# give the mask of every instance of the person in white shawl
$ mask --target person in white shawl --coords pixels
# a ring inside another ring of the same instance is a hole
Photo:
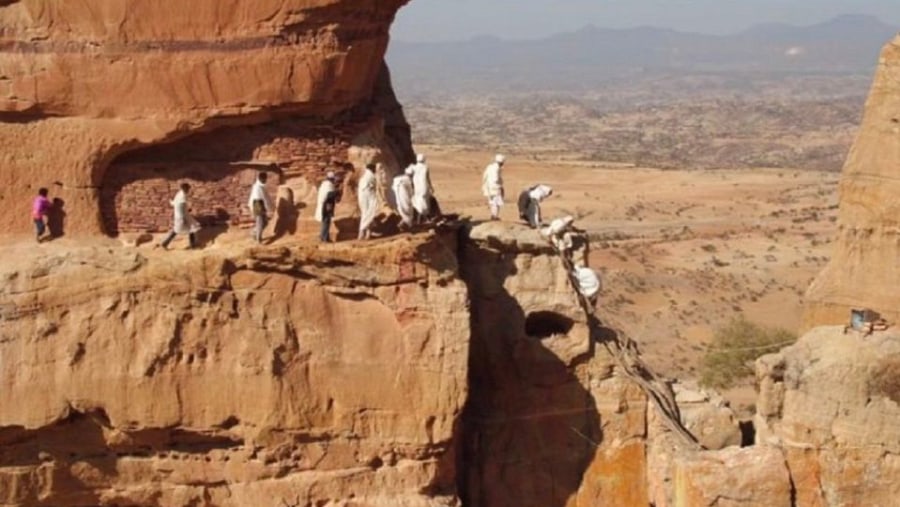
[[[326,243],[330,242],[330,228],[337,200],[336,175],[334,172],[329,171],[325,179],[318,188],[316,209],[315,210],[315,220],[321,223],[320,232],[320,240]]]
[[[187,234],[189,241],[189,248],[196,248],[196,232],[200,230],[200,225],[189,213],[189,208],[187,200],[187,196],[190,190],[190,185],[187,183],[182,183],[180,189],[170,203],[173,208],[173,227],[169,234],[160,244],[162,248],[167,249],[172,240],[179,234]]]
[[[408,167],[405,172],[395,177],[392,183],[392,189],[396,204],[397,211],[401,218],[401,226],[408,228],[413,225],[414,211],[412,203],[413,189],[413,185],[411,177],[414,172],[413,167]]]
[[[499,220],[500,209],[504,204],[504,192],[502,174],[502,168],[505,162],[505,156],[497,154],[495,158],[495,161],[487,166],[484,172],[483,177],[482,191],[484,196],[488,199],[488,203],[491,213],[491,220]]]
[[[429,169],[426,163],[426,159],[424,154],[417,154],[417,163],[412,166],[413,172],[412,176],[414,193],[412,203],[417,215],[417,220],[420,222],[428,220],[431,215],[431,198],[433,194],[433,187],[431,182]]]
[[[262,242],[263,231],[267,225],[269,218],[268,214],[274,211],[274,207],[273,202],[266,188],[268,174],[264,171],[260,171],[251,189],[250,195],[248,199],[248,207],[254,219],[253,239],[258,243]]]
[[[358,239],[362,240],[370,238],[371,232],[370,228],[378,212],[378,200],[376,186],[375,164],[369,163],[366,167],[358,183],[358,202],[360,210],[360,217],[359,234]]]
[[[579,263],[575,265],[572,275],[577,282],[579,291],[592,305],[596,304],[601,287],[601,283],[595,271]]]

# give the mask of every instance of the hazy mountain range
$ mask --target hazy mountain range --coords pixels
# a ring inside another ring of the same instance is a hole
[[[392,42],[388,57],[400,94],[414,95],[429,92],[469,92],[511,90],[519,91],[574,90],[593,87],[610,80],[661,75],[721,74],[762,76],[824,74],[870,74],[876,65],[880,48],[897,34],[899,28],[884,23],[873,17],[858,15],[844,15],[823,23],[807,26],[780,24],[762,24],[736,34],[723,36],[688,33],[658,28],[607,29],[589,26],[577,31],[537,40],[504,40],[492,37],[481,37],[461,42],[421,43]]]

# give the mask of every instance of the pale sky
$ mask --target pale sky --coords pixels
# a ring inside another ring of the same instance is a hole
[[[766,22],[783,22],[799,25],[808,25],[827,20],[841,14],[872,14],[887,23],[900,26],[900,0],[412,0],[400,13],[392,32],[397,41],[439,41],[468,39],[480,35],[491,35],[508,39],[538,38],[556,33],[575,30],[589,24],[601,27],[620,28],[648,25],[695,32],[720,34],[733,33],[755,24]]]

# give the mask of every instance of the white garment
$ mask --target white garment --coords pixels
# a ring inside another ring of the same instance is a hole
[[[503,196],[503,183],[501,171],[501,164],[493,163],[486,167],[483,176],[482,192],[484,196],[490,198]]]
[[[376,175],[371,171],[365,170],[358,183],[358,202],[360,210],[360,232],[367,231],[374,220],[378,212],[378,201],[376,189]]]
[[[335,185],[331,179],[326,179],[319,187],[317,195],[317,202],[315,212],[315,220],[319,222],[323,222],[323,207],[328,195],[335,190]]]
[[[173,231],[179,234],[183,234],[194,233],[200,230],[200,225],[194,218],[189,215],[188,211],[187,196],[183,190],[179,190],[174,198],[170,202],[173,208]]]
[[[529,197],[538,201],[542,201],[548,197],[552,194],[552,188],[546,185],[538,185],[529,192]]]
[[[395,197],[397,213],[401,216],[402,222],[408,226],[411,226],[413,221],[413,211],[414,209],[412,204],[413,186],[410,176],[402,174],[394,178],[392,185],[392,190]]]
[[[252,186],[248,202],[248,207],[253,214],[253,205],[254,201],[261,200],[264,204],[265,211],[269,213],[273,211],[274,207],[273,203],[266,189],[265,184],[258,180]]]
[[[418,163],[413,166],[413,206],[420,216],[427,217],[430,215],[430,198],[433,192],[428,165],[424,163]]]
[[[577,281],[579,286],[579,292],[584,296],[590,299],[594,298],[599,292],[601,288],[600,280],[595,271],[589,268],[581,266],[577,266],[574,270],[573,274]]]

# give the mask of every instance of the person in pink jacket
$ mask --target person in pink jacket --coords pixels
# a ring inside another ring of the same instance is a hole
[[[40,188],[33,202],[32,211],[32,217],[36,232],[36,240],[41,243],[44,239],[44,235],[47,230],[47,224],[48,214],[52,206],[52,204],[48,197],[48,188]]]

